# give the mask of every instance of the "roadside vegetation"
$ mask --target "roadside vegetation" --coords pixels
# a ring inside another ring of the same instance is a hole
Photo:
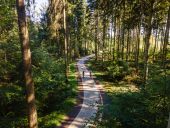
[[[94,61],[96,60],[92,59],[86,65],[93,71],[95,76],[96,76],[95,80],[97,81],[99,80],[104,86],[104,90],[108,97],[110,101],[105,105],[101,106],[100,110],[99,110],[98,114],[103,113],[102,120],[99,116],[95,118],[95,125],[99,128],[114,128],[112,127],[119,128],[154,128],[152,127],[159,128],[164,128],[167,126],[168,112],[170,102],[168,98],[170,96],[169,91],[170,77],[165,76],[170,72],[168,69],[167,74],[165,75],[164,71],[158,66],[160,65],[155,63],[150,65],[151,66],[150,79],[144,89],[142,78],[138,75],[134,74],[134,67],[133,62],[114,61],[108,61],[102,62],[102,60]],[[140,72],[143,70],[141,65],[139,68]]]

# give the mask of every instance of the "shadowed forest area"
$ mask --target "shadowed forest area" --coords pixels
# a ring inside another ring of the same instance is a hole
[[[69,113],[77,103],[78,89],[76,61],[81,57],[94,54],[94,57],[87,61],[86,65],[93,73],[96,84],[99,80],[104,86],[103,90],[107,96],[108,103],[102,105],[93,120],[95,128],[170,128],[170,32],[170,0],[48,0],[40,8],[39,12],[35,9],[39,0],[0,0],[0,128],[55,128],[61,124]]]

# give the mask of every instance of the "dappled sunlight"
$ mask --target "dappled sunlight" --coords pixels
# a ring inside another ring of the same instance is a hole
[[[166,128],[170,123],[170,44],[170,4],[169,0],[1,0],[0,3],[0,100],[0,128],[64,128]]]
[[[57,112],[53,112],[41,118],[39,118],[39,126],[42,127],[40,126],[45,127],[60,126],[63,120],[67,119],[68,117],[67,118],[66,114]]]
[[[107,82],[102,83],[106,86],[103,87],[105,88],[107,92],[112,93],[123,93],[132,92],[136,92],[140,91],[139,88],[132,84],[124,83],[122,84],[124,85],[120,84],[122,85],[118,84],[114,84]]]
[[[97,113],[98,109],[98,107],[100,99],[100,91],[97,87],[97,86],[94,81],[90,71],[89,72],[84,64],[84,62],[94,55],[91,56],[88,56],[81,59],[77,64],[79,72],[79,78],[83,79],[82,80],[81,83],[83,87],[78,91],[82,91],[83,93],[83,103],[82,103],[80,111],[75,118],[68,127],[69,128],[74,128],[81,127],[86,124],[87,121]]]

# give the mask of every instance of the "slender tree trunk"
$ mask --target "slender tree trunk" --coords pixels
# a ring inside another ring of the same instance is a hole
[[[110,54],[112,58],[113,55],[113,50],[112,52],[113,46],[113,16],[112,14],[111,25],[111,34],[110,47]]]
[[[97,11],[96,22],[95,35],[95,60],[98,60],[98,9]]]
[[[18,15],[18,19],[19,35],[21,44],[22,54],[23,65],[24,73],[24,77],[26,88],[26,95],[28,110],[28,122],[29,128],[38,128],[37,116],[37,112],[35,103],[35,99],[34,84],[32,76],[31,59],[31,53],[29,43],[29,39],[28,28],[26,18],[25,7],[24,0],[16,0],[17,11]]]
[[[162,63],[163,67],[165,67],[165,63],[167,52],[167,48],[169,36],[170,22],[170,8],[169,6],[168,15],[166,27],[164,40],[163,49],[162,59]]]
[[[153,63],[155,59],[155,54],[157,46],[157,34],[158,30],[156,29],[155,42],[153,52],[152,59]]]
[[[125,17],[125,6],[126,2],[125,4],[126,1],[124,1],[123,5],[124,3],[123,8],[123,13],[122,22],[122,26],[121,31],[122,29],[121,34],[122,32],[121,36],[122,34],[121,38],[122,36],[121,43],[121,49],[122,47],[121,52],[121,57],[123,61],[124,59],[124,42],[125,38],[124,40],[125,35],[124,37],[125,33],[124,21]]]
[[[127,46],[126,57],[126,61],[130,60],[129,59],[129,48],[130,36],[130,30],[128,29],[127,42]]]
[[[120,18],[117,20],[119,20],[117,24],[118,24],[117,37],[118,35],[117,40],[117,59],[121,58],[120,57],[120,35],[121,27],[120,22]]]
[[[115,59],[115,55],[116,43],[116,17],[114,17],[114,36],[113,49],[113,61]]]
[[[142,39],[143,44],[142,45],[142,53],[144,57],[145,45],[145,36],[146,34],[145,33],[146,29],[144,27],[144,31],[143,29],[144,33]]]
[[[162,62],[162,66],[164,70],[165,74],[165,79],[166,77],[165,82],[165,93],[164,93],[166,96],[167,90],[167,85],[166,78],[167,80],[167,75],[166,68],[167,70],[166,65],[167,54],[168,50],[167,47],[169,39],[169,35],[170,23],[170,7],[169,5],[168,16],[166,26],[165,34],[163,47]],[[170,128],[170,112],[169,113],[169,117],[168,124],[167,128]],[[170,107],[169,106],[169,111],[170,111]],[[164,98],[165,101],[165,96]]]
[[[105,42],[106,28],[106,19],[104,17],[103,22],[103,39],[102,52],[102,61],[104,61],[104,57],[106,57],[104,55],[105,51],[104,53],[105,47]]]
[[[135,38],[136,34],[135,36],[135,29],[133,29],[132,32],[132,39],[131,48],[131,52],[129,53],[133,53],[132,54],[131,58],[134,62],[135,58],[135,48],[136,50],[135,45],[135,40],[136,42]]]
[[[152,28],[151,23],[152,25],[151,21],[152,23],[152,13],[150,12],[147,23],[146,32],[145,40],[145,44],[144,59],[144,81],[145,85],[148,79],[148,66],[149,54],[150,40],[150,39]]]
[[[137,34],[137,40],[136,47],[135,60],[136,69],[136,73],[138,73],[138,69],[139,65],[138,66],[139,61],[139,57],[140,43],[140,25],[137,26],[137,32],[136,30]]]
[[[68,81],[68,47],[67,44],[68,46],[67,33],[67,29],[66,16],[66,8],[65,10],[66,6],[65,8],[66,4],[66,2],[67,1],[63,0],[63,4],[64,6],[63,11],[64,25],[64,49],[65,53],[64,51],[65,57],[65,70],[66,84]]]
[[[163,50],[164,42],[165,32],[165,28],[166,27],[162,26],[161,37],[161,41],[160,48],[161,58],[163,55]]]

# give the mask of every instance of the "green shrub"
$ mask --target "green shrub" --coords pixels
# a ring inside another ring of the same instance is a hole
[[[124,78],[124,76],[128,74],[129,72],[128,68],[128,64],[126,62],[122,61],[115,61],[111,63],[110,64],[107,68],[108,72],[108,75],[113,78],[114,81],[118,81]]]

